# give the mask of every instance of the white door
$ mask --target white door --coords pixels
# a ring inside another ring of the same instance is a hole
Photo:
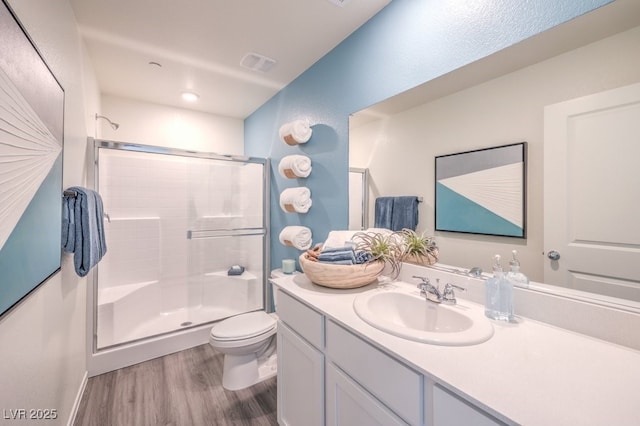
[[[544,149],[544,245],[546,258],[544,279],[546,283],[640,302],[640,83],[552,105],[545,108]],[[555,253],[560,257],[556,260],[552,259]]]

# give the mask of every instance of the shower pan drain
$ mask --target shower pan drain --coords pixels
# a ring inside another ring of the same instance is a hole
[[[185,327],[194,324],[190,321],[186,321],[188,322],[184,322],[180,324],[181,327]]]

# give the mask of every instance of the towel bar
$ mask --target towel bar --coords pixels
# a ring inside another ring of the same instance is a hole
[[[63,198],[65,197],[69,197],[76,198],[78,194],[77,191],[68,190],[64,190],[63,193]],[[111,223],[111,221],[110,217],[108,213],[104,212],[103,214],[106,218],[109,223]]]

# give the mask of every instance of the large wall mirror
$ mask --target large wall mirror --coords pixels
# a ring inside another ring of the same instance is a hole
[[[518,250],[522,270],[534,281],[544,284],[539,289],[640,309],[640,221],[631,220],[640,208],[640,169],[627,159],[640,157],[640,101],[632,92],[640,90],[640,2],[620,0],[467,66],[353,114],[350,120],[350,167],[368,169],[368,198],[370,216],[377,196],[418,195],[425,201],[420,204],[418,231],[435,236],[440,248],[440,262],[467,268],[478,266],[489,272],[493,254],[501,254],[506,269],[512,250]],[[526,202],[527,239],[434,231],[434,157],[442,155],[522,142],[528,145]],[[601,118],[609,114],[609,109],[581,110],[575,105],[576,99],[612,102],[599,96],[614,89],[617,105],[626,117],[625,125],[614,119],[603,125]],[[583,132],[588,138],[567,140],[565,152],[555,152],[544,144],[556,142],[558,132],[565,135]],[[614,245],[621,249],[612,254],[587,254],[573,250],[587,243],[607,249]],[[567,246],[552,246],[552,232],[573,239]],[[562,172],[564,181],[553,182],[552,167]],[[580,266],[578,260],[599,266],[588,272]],[[625,214],[617,214],[611,205],[625,206]],[[560,252],[560,259],[554,260],[548,257],[551,250]],[[569,188],[569,193],[558,194],[557,188]],[[563,116],[562,126],[558,127],[558,116]]]

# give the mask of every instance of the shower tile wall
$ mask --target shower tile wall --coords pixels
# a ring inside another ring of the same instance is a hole
[[[185,232],[187,225],[186,199],[187,187],[187,172],[183,158],[168,157],[149,161],[149,154],[102,150],[99,174],[99,190],[102,196],[105,210],[111,220],[104,225],[108,236],[108,251],[100,268],[101,277],[100,284],[101,289],[180,276],[185,274],[187,266],[187,256]]]

